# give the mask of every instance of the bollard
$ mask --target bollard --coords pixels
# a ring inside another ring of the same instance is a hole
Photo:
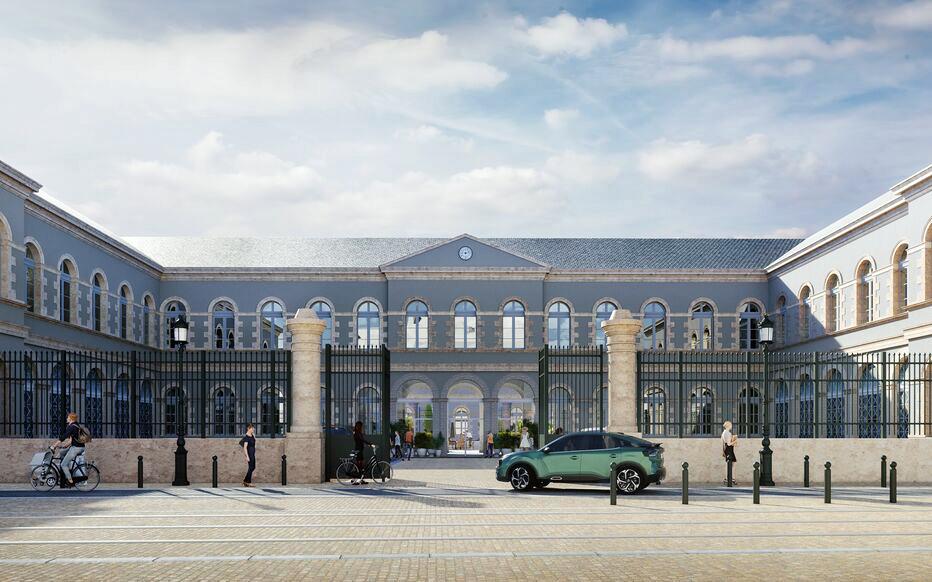
[[[143,456],[139,455],[137,459],[137,488],[143,488]]]
[[[831,503],[831,465],[830,461],[825,463],[824,484],[824,501],[827,505]]]
[[[287,455],[283,454],[281,464],[281,485],[286,487],[287,483],[287,463],[286,456]]]
[[[882,455],[881,460],[881,487],[886,488],[887,485],[886,468],[887,463],[886,462],[887,458],[886,455]]]
[[[688,503],[688,483],[689,479],[688,472],[688,462],[684,462],[682,465],[682,504],[687,505]]]
[[[733,462],[729,459],[727,462],[727,487],[733,487]]]
[[[212,458],[212,487],[217,489],[218,485],[218,458],[215,454]]]
[[[760,504],[760,462],[755,462],[753,466],[754,470],[753,475],[753,504]]]
[[[890,503],[897,503],[897,470],[896,472],[897,463],[894,461],[890,463],[889,490],[890,488]]]
[[[806,488],[810,487],[809,455],[805,455],[804,458],[803,484],[803,486]]]
[[[610,473],[610,505],[617,505],[617,467],[616,463],[612,463]]]

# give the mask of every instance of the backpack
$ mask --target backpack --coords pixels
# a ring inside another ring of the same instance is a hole
[[[92,441],[92,436],[88,429],[81,425],[77,425],[77,429],[78,433],[77,437],[77,441],[82,444],[86,444]]]

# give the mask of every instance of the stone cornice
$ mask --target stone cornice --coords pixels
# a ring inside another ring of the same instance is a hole
[[[698,281],[721,282],[767,282],[767,273],[763,270],[715,270],[711,269],[693,270],[591,270],[561,270],[553,269],[545,279],[555,281],[594,282],[693,282]]]
[[[924,187],[932,184],[932,163],[918,172],[891,187],[890,191],[896,194],[905,196],[911,194]]]
[[[376,269],[370,268],[341,268],[263,267],[233,268],[174,267],[163,270],[161,281],[271,281],[385,281],[385,276]]]
[[[16,193],[24,197],[42,188],[42,185],[0,160],[0,182],[8,186]]]

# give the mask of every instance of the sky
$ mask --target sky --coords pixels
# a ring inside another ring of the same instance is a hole
[[[932,163],[932,0],[863,3],[832,0],[749,2],[497,2],[461,1],[320,2],[168,0],[156,2],[18,2],[0,0],[0,159],[43,184],[46,192],[120,235],[311,237],[377,236],[618,237],[804,237],[881,194],[895,183]]]

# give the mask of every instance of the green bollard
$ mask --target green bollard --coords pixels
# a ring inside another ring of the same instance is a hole
[[[886,455],[882,455],[881,460],[881,487],[886,488],[887,484],[886,469],[887,462],[886,464],[887,459]]]
[[[760,462],[755,462],[753,466],[754,469],[753,474],[753,504],[760,504]]]
[[[803,486],[806,488],[810,488],[810,477],[809,456],[805,454],[804,459]]]
[[[611,463],[610,480],[610,505],[617,505],[617,468],[616,463]]]
[[[688,482],[689,478],[688,473],[688,462],[684,462],[682,465],[682,504],[687,505],[688,503]]]
[[[894,461],[890,463],[890,503],[897,503],[897,463]]]
[[[824,501],[827,505],[831,503],[831,465],[830,461],[825,463],[824,484]]]

